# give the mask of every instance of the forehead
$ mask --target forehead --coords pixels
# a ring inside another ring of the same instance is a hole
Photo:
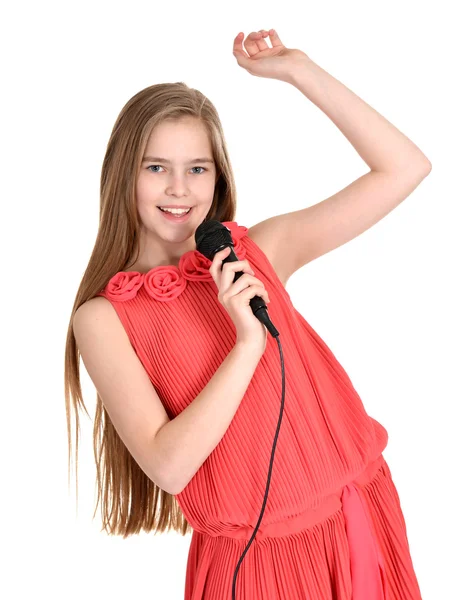
[[[207,132],[203,126],[178,124],[168,124],[162,123],[151,135],[142,158],[142,163],[151,162],[166,164],[171,164],[175,163],[187,165],[194,163],[203,163],[214,164],[213,151]]]
[[[161,155],[166,157],[189,158],[205,155],[212,150],[208,132],[204,124],[199,119],[183,119],[175,121],[165,121],[156,126],[151,133],[147,144],[145,154]]]

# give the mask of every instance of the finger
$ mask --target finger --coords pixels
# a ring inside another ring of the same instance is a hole
[[[269,35],[271,43],[272,43],[273,47],[278,46],[283,46],[283,45],[277,33],[274,29],[270,29],[269,31]]]
[[[223,269],[224,272],[221,277],[218,287],[218,295],[221,300],[237,295],[245,289],[252,285],[256,285],[263,286],[263,283],[249,273],[250,268],[246,266],[239,267],[236,262],[232,264],[239,270],[243,271],[245,273],[235,281],[233,281],[235,271],[227,269]]]
[[[219,271],[221,271],[222,266],[222,262],[226,256],[228,256],[230,251],[230,247],[228,245],[227,247],[216,253],[213,258],[212,263],[209,270],[214,280],[217,281]]]
[[[262,34],[262,36],[267,44],[266,48],[263,49],[272,49],[270,48],[274,47],[267,42],[271,42],[271,38],[270,31],[275,31],[273,30],[260,30]]]
[[[244,273],[248,273],[252,277],[251,269],[250,265],[245,261],[232,261],[224,264],[222,269],[219,287],[223,292],[227,290],[234,282],[234,278],[236,273],[240,271]],[[236,281],[239,281],[244,277],[242,276]]]
[[[244,41],[244,45],[250,57],[258,54],[262,50],[268,47],[265,41],[260,41],[262,40],[262,36],[261,32],[251,32]],[[260,45],[263,44],[263,46]]]
[[[246,304],[250,304],[250,302],[256,295],[263,299],[266,303],[270,303],[269,295],[265,288],[258,284],[252,284],[238,293],[230,297],[228,293],[223,296],[223,300],[228,300],[231,302],[239,302],[242,300],[246,300]]]
[[[239,33],[234,39],[233,48],[233,53],[239,65],[245,68],[248,68],[251,61],[248,56],[242,48],[243,33]]]
[[[264,50],[269,49],[269,47],[265,38],[268,34],[267,31],[265,34],[265,30],[259,30],[259,32],[256,32],[260,35],[256,38],[256,43],[260,52]]]
[[[229,291],[232,289],[234,294],[238,293],[248,287],[252,285],[257,285],[264,288],[262,281],[252,275],[247,271],[243,275],[234,282],[232,282],[228,288],[223,288],[223,290]]]

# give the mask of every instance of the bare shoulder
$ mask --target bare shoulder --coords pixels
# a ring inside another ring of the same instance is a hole
[[[98,321],[102,319],[106,319],[115,323],[119,321],[115,310],[110,302],[102,296],[98,296],[88,300],[79,307],[75,312],[73,320],[74,331],[75,333],[75,325],[79,328],[84,327],[91,322]]]
[[[78,311],[88,313],[99,309],[96,307],[105,307],[107,308],[112,307],[111,303],[105,297],[101,296],[97,296],[90,299],[85,302],[76,310],[76,315]]]
[[[108,357],[112,356],[115,361],[119,361],[121,356],[126,360],[135,360],[135,352],[124,326],[111,302],[102,296],[97,296],[83,303],[75,312],[72,323],[76,343],[85,365],[90,372],[94,363],[109,363]]]
[[[277,222],[276,217],[272,217],[251,226],[248,230],[246,235],[250,238],[262,249],[269,259],[272,257],[274,249],[274,245],[271,241],[277,230]]]
[[[97,296],[83,303],[75,312],[72,323],[75,338],[81,355],[93,356],[97,345],[102,350],[116,349],[129,351],[130,342],[124,327],[111,303],[105,298],[101,296]]]
[[[262,251],[266,256],[284,287],[285,287],[290,274],[285,267],[284,257],[288,247],[284,242],[282,234],[281,221],[280,216],[273,216],[248,228],[247,235]]]

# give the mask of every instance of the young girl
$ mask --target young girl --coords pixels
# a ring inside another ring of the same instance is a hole
[[[248,305],[256,294],[266,301],[271,319],[280,332],[285,366],[285,403],[264,516],[236,577],[236,598],[258,600],[419,600],[421,596],[412,563],[400,500],[383,453],[388,441],[387,430],[367,414],[349,378],[326,344],[294,307],[284,285],[295,270],[361,234],[403,201],[432,169],[428,159],[407,137],[299,50],[285,48],[275,30],[262,30],[234,39],[234,57],[252,75],[277,79],[293,85],[332,119],[372,170],[338,193],[312,207],[273,217],[248,228],[234,220],[236,207],[235,184],[220,120],[212,103],[198,91],[180,83],[154,85],[137,93],[123,108],[112,131],[102,169],[100,224],[95,246],[76,298],[67,338],[65,378],[70,457],[70,398],[75,412],[78,439],[78,404],[84,406],[79,379],[79,354],[98,392],[94,437],[103,526],[108,533],[125,537],[142,531],[192,533],[185,580],[185,600],[230,600],[237,564],[252,535],[261,512],[282,396],[281,363],[278,347]],[[203,220],[217,220],[229,229],[239,261],[222,263],[230,250],[219,251],[211,262],[196,249],[195,232]],[[236,271],[245,274],[232,282]]]

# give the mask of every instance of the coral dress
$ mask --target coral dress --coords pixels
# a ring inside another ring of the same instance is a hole
[[[227,220],[238,258],[247,260],[269,293],[268,313],[280,334],[285,366],[285,404],[276,448],[267,503],[260,527],[240,566],[236,582],[236,600],[422,600],[413,566],[400,500],[382,452],[389,441],[386,429],[369,415],[347,374],[326,344],[292,304],[291,299],[261,248],[247,234],[248,228]],[[182,492],[175,497],[193,530],[185,574],[185,600],[231,600],[234,571],[258,521],[263,503],[273,443],[281,406],[282,378],[278,343],[268,332],[267,346],[244,396],[224,436]],[[144,275],[134,271],[116,273],[100,294],[112,303],[171,420],[201,392],[235,344],[235,327],[225,308],[218,302],[216,285],[209,271],[211,262],[196,250],[184,253],[178,266],[157,266]]]

